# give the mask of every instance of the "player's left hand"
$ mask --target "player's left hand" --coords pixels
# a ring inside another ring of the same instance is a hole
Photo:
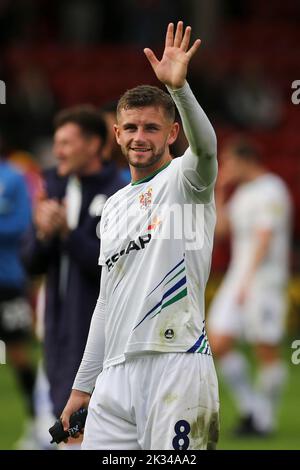
[[[191,27],[187,26],[183,32],[183,22],[179,20],[174,36],[174,24],[170,23],[167,30],[165,42],[165,49],[161,61],[159,61],[152,50],[148,48],[144,49],[144,52],[150,63],[158,79],[163,83],[174,89],[181,88],[184,84],[186,78],[189,61],[198,49],[201,43],[200,39],[196,40],[193,45],[189,48],[190,37],[191,33]]]

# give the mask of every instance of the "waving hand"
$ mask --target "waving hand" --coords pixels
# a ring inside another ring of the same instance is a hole
[[[164,52],[161,60],[159,61],[152,50],[148,48],[144,49],[144,52],[150,63],[158,79],[163,83],[174,89],[182,87],[186,78],[188,65],[190,60],[201,44],[201,40],[197,39],[189,49],[190,36],[191,34],[191,27],[187,26],[184,32],[183,23],[181,20],[177,25],[176,31],[174,36],[174,27],[173,22],[169,24],[167,29]]]

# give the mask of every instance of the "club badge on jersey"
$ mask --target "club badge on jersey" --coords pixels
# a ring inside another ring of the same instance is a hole
[[[146,192],[139,195],[140,207],[142,209],[146,209],[150,207],[152,203],[152,187],[149,187]]]

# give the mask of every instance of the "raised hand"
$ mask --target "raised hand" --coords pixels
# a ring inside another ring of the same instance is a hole
[[[189,61],[198,49],[201,43],[200,39],[196,40],[193,45],[189,48],[190,37],[191,33],[191,27],[187,26],[183,32],[183,22],[179,20],[174,36],[174,27],[173,22],[169,24],[167,29],[164,52],[161,60],[159,61],[152,50],[148,48],[144,49],[144,52],[150,63],[158,79],[163,83],[174,89],[182,87],[186,78]]]

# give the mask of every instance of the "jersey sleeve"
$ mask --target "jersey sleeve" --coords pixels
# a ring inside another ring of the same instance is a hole
[[[88,338],[82,360],[74,382],[72,388],[78,390],[91,394],[95,385],[98,376],[102,370],[105,350],[105,321],[106,299],[106,270],[102,269],[100,292],[92,318]]]
[[[184,86],[178,90],[168,89],[175,103],[181,117],[184,130],[189,146],[181,161],[181,171],[184,184],[192,189],[193,193],[197,195],[199,200],[206,202],[211,199],[217,174],[217,142],[214,130],[209,120],[193,94],[187,82],[185,82]]]

